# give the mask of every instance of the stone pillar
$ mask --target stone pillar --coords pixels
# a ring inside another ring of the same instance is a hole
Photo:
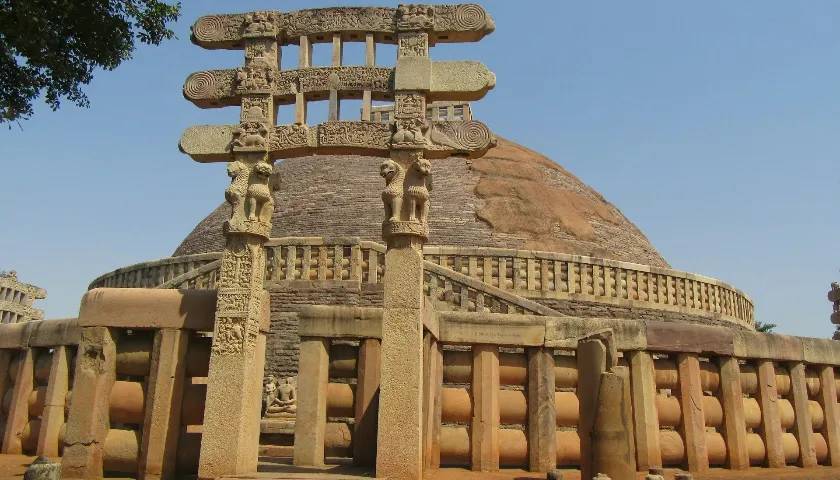
[[[77,353],[73,387],[73,396],[66,426],[62,463],[62,478],[81,479],[97,479],[103,477],[103,460],[105,440],[110,429],[110,417],[109,413],[110,395],[116,376],[116,345],[110,329],[106,327],[84,327],[81,332],[81,337]]]
[[[696,354],[682,353],[677,356],[679,383],[679,398],[682,415],[682,420],[680,424],[680,432],[684,440],[686,465],[690,472],[702,472],[709,469],[705,432],[705,418],[703,408],[703,394],[700,376],[699,360]]]
[[[758,385],[757,395],[761,411],[761,434],[766,450],[766,462],[768,467],[775,468],[784,467],[786,462],[782,444],[782,434],[781,421],[778,403],[778,396],[774,363],[770,360],[759,360],[757,369]]]
[[[580,462],[581,478],[592,478],[597,472],[593,471],[592,439],[591,438],[595,422],[601,375],[606,370],[607,362],[607,347],[602,341],[595,339],[587,339],[579,342],[576,353],[578,373],[578,383],[576,391],[580,407],[579,408],[578,431],[580,438]]]
[[[551,472],[556,466],[556,424],[554,360],[551,349],[543,347],[534,347],[527,350],[528,361],[527,400],[528,422],[529,470],[533,472]]]
[[[34,364],[34,352],[30,347],[18,352],[18,365],[6,420],[6,427],[3,440],[2,453],[9,454],[22,454],[21,436],[29,420],[29,398],[33,390],[34,382],[33,372]]]
[[[656,387],[655,382],[653,360],[650,353],[643,351],[628,352],[630,359],[632,406],[633,404],[637,462],[638,468],[643,471],[662,466],[661,452],[659,437],[659,421],[655,403]]]
[[[269,133],[275,124],[276,108],[272,94],[278,67],[277,28],[270,13],[254,12],[245,16],[244,35],[246,65],[237,71],[234,87],[241,98],[240,125],[233,132],[232,157],[226,171],[232,180],[224,195],[231,208],[231,218],[223,225],[226,239],[217,285],[218,297],[208,379],[205,412],[198,475],[201,479],[255,472],[257,465],[265,342],[264,332],[268,326],[269,297],[264,288],[266,255],[263,243],[269,238],[274,204],[269,182],[273,167],[268,155]]]
[[[605,372],[600,375],[599,390],[597,403],[591,407],[596,411],[592,435],[592,470],[601,474],[606,474],[611,480],[634,480],[636,476],[636,464],[633,431],[632,409],[630,395],[629,374],[626,367],[615,367],[613,371]]]
[[[499,470],[499,356],[498,347],[494,345],[473,345],[472,350],[473,361],[472,370],[472,385],[471,390],[473,402],[473,412],[470,429],[471,447],[471,468],[475,471],[493,472]]]
[[[809,406],[809,399],[806,382],[805,373],[805,365],[800,362],[790,364],[790,376],[792,401],[795,415],[794,433],[798,441],[800,453],[799,458],[799,465],[806,468],[817,466],[817,462],[815,448],[813,438],[813,426]]]
[[[824,418],[822,432],[828,446],[830,465],[835,467],[840,466],[840,407],[837,400],[837,390],[835,380],[834,367],[829,365],[819,366],[820,383],[821,387],[819,401],[824,413]]]
[[[394,115],[396,130],[391,139],[391,158],[381,164],[380,173],[387,183],[382,195],[385,208],[383,236],[388,248],[385,259],[382,341],[382,368],[376,476],[412,480],[422,478],[423,456],[422,434],[423,430],[422,406],[423,402],[423,245],[428,237],[428,218],[431,164],[424,157],[426,142],[424,135],[426,95],[431,86],[429,80],[428,34],[420,31],[402,31],[417,29],[417,24],[398,21],[397,56]],[[431,19],[429,12],[419,16]],[[404,48],[410,38],[411,49]]]
[[[723,434],[727,449],[728,467],[736,471],[746,469],[750,466],[748,453],[743,395],[742,394],[740,370],[737,357],[720,357],[718,362],[720,370],[720,392],[719,396],[721,403],[724,417]]]
[[[186,359],[190,335],[188,331],[173,329],[161,329],[156,332],[154,342],[147,388],[145,414],[139,459],[139,479],[158,480],[162,478],[173,478],[181,428],[181,412],[185,378]]]
[[[370,338],[361,340],[359,350],[357,366],[357,380],[355,396],[355,419],[353,439],[354,464],[368,466],[375,466],[376,460],[377,422],[379,406],[379,396],[381,365],[381,345],[379,339]]]
[[[54,458],[59,458],[59,432],[65,421],[65,400],[67,395],[69,379],[68,360],[69,353],[66,346],[60,345],[55,347],[52,354],[50,371],[37,445],[36,454]]]
[[[301,466],[319,466],[324,464],[324,441],[326,425],[326,399],[329,376],[329,345],[327,340],[322,338],[301,338],[298,374],[298,398],[307,400],[299,402],[296,413],[294,451],[294,464]]]

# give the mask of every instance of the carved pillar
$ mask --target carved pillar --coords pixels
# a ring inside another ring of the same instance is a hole
[[[234,88],[241,97],[241,124],[233,131],[232,158],[227,168],[231,183],[224,193],[232,211],[231,216],[224,226],[226,241],[217,282],[218,298],[209,370],[203,431],[199,467],[199,478],[213,478],[257,471],[260,411],[265,343],[264,329],[267,323],[269,297],[264,289],[265,251],[263,244],[270,236],[273,201],[269,181],[273,166],[268,156],[268,136],[275,123],[276,110],[272,93],[278,68],[277,28],[271,12],[255,12],[246,15],[243,31],[245,46],[245,66],[236,71]]]
[[[421,89],[428,91],[429,85],[421,81],[428,70],[414,64],[413,59],[419,54],[428,63],[428,33],[409,31],[398,33],[397,77],[406,81],[396,80],[394,117],[397,129],[391,140],[391,158],[382,163],[380,171],[386,183],[382,196],[385,207],[385,217],[382,228],[387,248],[385,262],[382,343],[382,368],[378,435],[377,476],[387,478],[418,479],[422,477],[423,453],[422,445],[423,341],[423,261],[422,248],[428,236],[428,214],[430,182],[430,162],[423,157],[425,144],[422,130],[425,120],[425,94]],[[418,26],[406,23],[405,6],[400,6],[398,29],[412,29]],[[419,47],[414,49],[403,48],[408,39],[420,39]],[[431,21],[431,15],[419,17]]]

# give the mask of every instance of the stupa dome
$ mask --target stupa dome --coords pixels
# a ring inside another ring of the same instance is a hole
[[[496,247],[548,251],[604,258],[659,267],[669,266],[640,230],[600,194],[559,165],[541,154],[508,140],[499,139],[498,144],[479,159],[453,157],[433,161],[433,185],[429,244],[440,245]],[[381,158],[351,155],[323,155],[288,159],[276,164],[274,178],[276,187],[272,237],[353,237],[380,242],[383,210],[380,195],[384,182],[378,175]],[[197,225],[174,252],[173,256],[222,251],[224,244],[222,225],[229,216],[229,206],[224,202]]]

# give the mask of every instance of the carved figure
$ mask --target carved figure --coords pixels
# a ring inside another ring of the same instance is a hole
[[[424,119],[409,119],[399,120],[397,124],[397,129],[392,138],[392,144],[399,146],[425,146],[427,142],[426,136],[427,124]]]
[[[294,418],[296,411],[296,377],[288,377],[278,380],[274,375],[269,375],[264,384],[264,394],[263,398],[265,417],[270,418]]]
[[[271,193],[268,181],[273,169],[271,165],[263,162],[258,162],[254,168],[253,173],[256,179],[248,185],[245,207],[245,217],[249,220],[254,221],[264,219],[263,209],[271,200]]]
[[[245,196],[246,192],[245,182],[241,181],[242,175],[247,173],[247,167],[240,161],[229,162],[227,166],[227,173],[230,178],[231,176],[231,184],[225,189],[225,199],[233,206],[238,205]]]
[[[252,12],[245,15],[245,22],[244,35],[253,35],[274,34],[275,28],[271,18],[268,12]]]
[[[405,176],[405,171],[399,164],[392,160],[388,159],[383,162],[380,166],[380,175],[386,180],[386,186],[381,195],[385,208],[385,218],[389,221],[398,221],[402,206],[403,196],[403,187]]]
[[[259,106],[254,105],[249,108],[244,117],[244,121],[233,132],[233,140],[232,145],[235,147],[265,147],[267,144],[269,132],[262,110]]]
[[[252,91],[267,90],[272,89],[276,79],[275,70],[265,63],[261,56],[255,59],[251,65],[238,69],[236,75],[236,87],[238,91]]]
[[[409,216],[408,221],[419,221],[426,225],[428,215],[429,205],[429,193],[432,189],[431,168],[431,164],[428,159],[421,158],[412,163],[411,173],[405,180],[405,190],[408,201],[408,210]]]
[[[431,28],[433,24],[434,9],[431,5],[415,4],[403,4],[398,6],[398,28],[401,30],[419,30]]]

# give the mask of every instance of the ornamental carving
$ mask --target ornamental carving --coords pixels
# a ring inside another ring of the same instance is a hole
[[[378,149],[387,148],[391,134],[389,125],[371,122],[328,122],[318,125],[318,146],[323,147],[337,147],[342,146]]]
[[[431,165],[428,159],[423,158],[422,151],[413,151],[400,154],[395,158],[384,160],[380,166],[380,175],[385,179],[385,187],[381,195],[385,209],[385,219],[383,223],[383,235],[387,241],[392,235],[411,235],[426,238],[428,234],[429,193],[432,189],[431,172]]]
[[[393,135],[391,141],[392,148],[401,149],[424,148],[427,144],[426,132],[428,131],[428,126],[427,121],[423,118],[407,118],[405,119],[397,119],[396,124],[396,130]]]
[[[401,57],[428,57],[428,51],[429,47],[427,34],[418,32],[419,33],[408,33],[400,34],[398,42],[399,48],[398,55]]]
[[[495,26],[492,20],[483,7],[477,4],[462,4],[458,5],[435,5],[434,31],[441,31],[464,32],[485,30],[489,32],[494,30]]]
[[[274,20],[274,14],[271,12],[258,11],[245,14],[243,25],[243,38],[250,38],[273,37],[277,36],[277,29]]]
[[[392,88],[393,69],[377,67],[359,67],[344,66],[340,67],[322,67],[283,72],[281,83],[290,82],[294,79],[299,81],[300,88],[303,93],[327,91],[331,89],[349,91],[359,91],[368,90],[380,92],[389,92]]]
[[[245,58],[247,64],[256,63],[267,65],[277,65],[277,58],[276,43],[272,40],[251,40],[245,47]]]
[[[237,70],[235,78],[236,92],[243,93],[249,92],[254,93],[270,93],[274,87],[276,76],[276,69],[265,63],[261,62],[255,62]]]
[[[183,94],[186,99],[199,103],[203,100],[212,100],[223,99],[227,97],[233,98],[233,86],[235,74],[235,70],[210,70],[193,73],[189,76],[186,81],[183,88]]]
[[[200,17],[191,28],[192,38],[199,43],[222,42],[238,40],[241,36],[241,29],[244,19],[244,15],[215,15]]]
[[[394,118],[424,118],[425,116],[426,104],[424,95],[417,93],[400,93],[395,96]]]
[[[398,6],[397,19],[397,27],[400,31],[423,30],[431,29],[434,24],[434,17],[435,11],[433,6],[421,4],[404,4]]]
[[[304,124],[293,124],[289,125],[276,126],[269,145],[269,149],[273,151],[298,147],[306,147],[310,146],[310,128]]]
[[[433,122],[429,132],[429,148],[451,151],[470,153],[482,152],[496,144],[496,138],[483,122],[471,121],[445,121]]]
[[[243,116],[243,120],[239,126],[234,129],[232,145],[234,150],[253,150],[262,151],[266,150],[268,143],[269,130],[266,118],[260,105],[254,105],[249,107]]]
[[[232,215],[226,226],[226,232],[234,232],[249,233],[267,237],[270,232],[270,222],[273,211],[273,198],[271,194],[269,181],[273,168],[270,164],[261,160],[252,163],[241,160],[236,160],[228,165],[228,175],[232,178],[231,183],[225,192],[225,197],[232,208]]]
[[[337,7],[297,11],[281,15],[279,22],[284,31],[286,37],[299,37],[303,35],[313,35],[327,33],[350,31],[369,32],[385,32],[392,33],[394,29],[394,9],[390,8],[350,7]]]

